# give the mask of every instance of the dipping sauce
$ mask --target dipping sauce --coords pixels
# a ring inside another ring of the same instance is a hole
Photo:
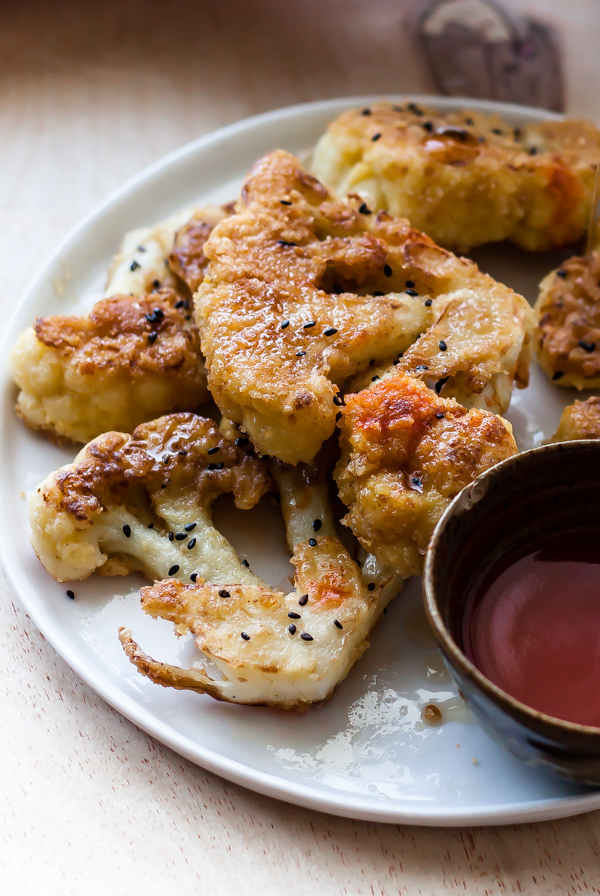
[[[481,672],[504,691],[531,707],[562,720],[600,727],[600,528],[590,528],[554,534],[507,555],[484,572],[467,600],[462,630],[464,652]]]

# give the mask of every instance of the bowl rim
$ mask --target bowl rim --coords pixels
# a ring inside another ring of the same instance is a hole
[[[481,490],[481,483],[502,476],[519,464],[535,462],[540,455],[570,451],[576,454],[584,448],[600,453],[600,439],[581,439],[546,444],[526,450],[503,460],[486,470],[459,492],[443,513],[435,528],[426,551],[423,575],[423,604],[428,620],[443,651],[449,654],[481,691],[485,692],[497,704],[507,704],[511,711],[529,727],[542,725],[569,734],[583,735],[600,741],[600,727],[570,722],[534,709],[506,692],[483,674],[458,645],[444,621],[438,603],[434,585],[434,573],[437,550],[448,522],[454,517],[460,504],[465,500],[465,492],[474,491],[474,502],[485,499],[485,493],[478,498],[477,492]]]

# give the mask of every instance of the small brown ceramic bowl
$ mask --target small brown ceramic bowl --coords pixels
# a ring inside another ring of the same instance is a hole
[[[528,451],[504,461],[481,475],[457,496],[438,523],[427,551],[424,575],[424,596],[426,611],[447,663],[464,698],[474,716],[493,739],[504,744],[511,752],[533,766],[550,770],[575,781],[593,784],[600,784],[600,728],[569,723],[541,713],[514,699],[484,676],[463,653],[461,632],[466,600],[480,574],[495,561],[520,546],[561,530],[600,526],[600,441],[586,440],[553,444]]]

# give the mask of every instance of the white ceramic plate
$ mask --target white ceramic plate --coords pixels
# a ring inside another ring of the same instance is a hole
[[[356,818],[424,824],[504,823],[558,817],[600,808],[600,792],[573,787],[525,767],[489,739],[468,717],[443,669],[438,651],[424,638],[419,619],[420,584],[412,581],[392,606],[371,638],[371,647],[327,705],[299,715],[228,705],[197,694],[166,690],[141,677],[125,657],[116,638],[118,625],[130,626],[140,644],[155,658],[184,663],[194,659],[194,646],[176,641],[169,623],[146,618],[138,607],[139,579],[96,579],[75,585],[76,601],[70,601],[37,561],[29,545],[26,496],[48,472],[74,456],[29,433],[13,415],[14,393],[6,374],[6,355],[17,334],[38,316],[80,310],[99,298],[106,266],[126,230],[158,221],[191,201],[226,201],[235,195],[248,168],[258,156],[279,146],[300,154],[312,147],[329,120],[348,108],[375,101],[370,97],[327,101],[280,110],[235,124],[183,147],[126,184],[67,236],[36,278],[4,332],[0,354],[5,384],[1,417],[0,546],[2,560],[26,610],[61,655],[96,692],[136,724],[189,759],[229,779],[263,793],[306,806]],[[290,575],[282,525],[268,497],[256,510],[242,514],[225,501],[218,510],[217,521],[243,555],[248,555],[256,572],[278,585]],[[552,386],[535,369],[528,390],[516,394],[509,414],[523,449],[553,432],[563,405],[574,397]],[[538,280],[556,261],[556,257],[534,257],[504,247],[481,250],[474,255],[482,267],[533,299]],[[482,102],[410,97],[442,108],[469,107],[499,112],[515,124],[546,117],[536,110]],[[420,708],[429,700],[441,704],[446,722],[440,728],[425,728],[420,721]]]

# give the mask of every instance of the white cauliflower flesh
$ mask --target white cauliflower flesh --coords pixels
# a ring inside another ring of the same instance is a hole
[[[88,316],[53,316],[39,319],[18,338],[10,357],[11,375],[20,390],[15,408],[29,428],[43,430],[56,438],[84,443],[98,435],[113,430],[131,432],[138,424],[170,412],[196,410],[207,398],[206,377],[197,329],[190,313],[190,301],[167,289],[135,298],[121,294],[98,302]]]
[[[248,585],[260,582],[240,560],[228,541],[212,526],[211,505],[218,495],[232,491],[237,506],[245,510],[255,505],[271,483],[262,461],[244,448],[222,437],[213,421],[191,414],[172,414],[138,427],[132,435],[115,432],[106,433],[83,448],[74,462],[50,474],[33,494],[30,503],[31,542],[39,559],[57,582],[84,579],[97,570],[105,574],[123,574],[138,569],[154,580],[175,576],[183,581],[239,582]]]
[[[127,628],[119,632],[126,653],[141,673],[162,686],[199,691],[232,703],[265,704],[284,709],[300,710],[327,698],[368,646],[368,634],[379,614],[401,586],[399,578],[366,581],[359,568],[335,534],[323,484],[315,469],[300,465],[295,468],[277,467],[275,473],[295,569],[294,590],[288,594],[275,591],[264,583],[248,585],[233,579],[226,587],[214,582],[186,584],[168,579],[142,590],[142,607],[149,615],[173,621],[177,631],[190,630],[205,659],[212,662],[212,669],[197,666],[185,669],[153,660],[142,651]]]

